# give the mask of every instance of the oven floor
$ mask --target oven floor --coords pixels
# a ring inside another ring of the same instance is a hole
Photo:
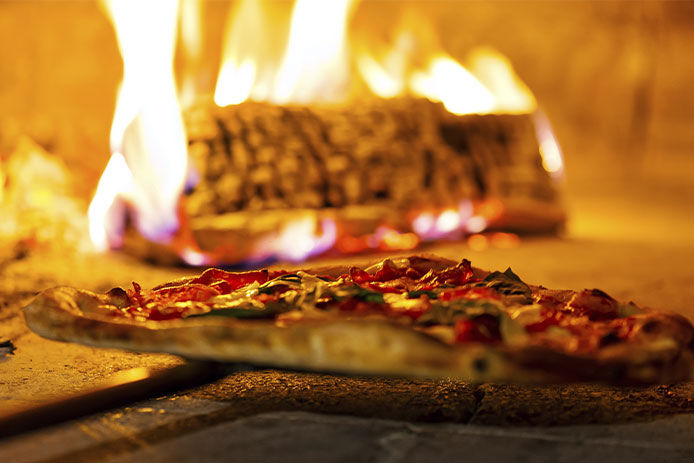
[[[627,457],[635,461],[684,461],[694,455],[694,383],[636,388],[589,385],[544,386],[540,387],[349,377],[259,369],[232,369],[227,376],[211,384],[90,417],[0,443],[0,461],[200,461],[235,458],[257,461],[424,461],[465,455],[466,461],[524,460],[551,461],[570,459]],[[526,281],[552,287],[599,287],[616,298],[678,311],[694,320],[694,237],[688,202],[683,200],[664,206],[657,196],[584,196],[569,203],[573,219],[564,238],[523,238],[519,248],[473,251],[461,243],[440,244],[425,250],[454,258],[468,257],[477,267],[502,270],[509,266]],[[93,386],[119,370],[142,366],[163,368],[183,362],[176,357],[99,349],[45,340],[28,331],[19,310],[37,291],[54,285],[65,284],[100,291],[135,280],[148,287],[192,272],[187,269],[154,267],[125,256],[62,255],[55,251],[31,251],[25,256],[7,249],[0,257],[0,341],[11,339],[17,351],[0,362],[0,410],[4,411]],[[361,256],[348,259],[356,262],[372,259]]]

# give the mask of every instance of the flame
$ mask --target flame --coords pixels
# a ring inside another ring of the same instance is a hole
[[[220,106],[238,104],[250,98],[257,101],[268,101],[278,104],[318,102],[335,102],[344,98],[349,81],[349,56],[347,52],[346,32],[349,13],[353,0],[297,0],[293,8],[287,45],[279,67],[272,66],[272,48],[265,19],[267,14],[260,0],[243,0],[237,9],[231,10],[226,33],[223,56],[214,96],[215,103]]]
[[[298,104],[342,101],[347,94],[350,83],[350,64],[354,64],[369,89],[379,97],[390,98],[408,94],[441,102],[448,111],[457,114],[504,112],[536,113],[538,139],[544,168],[554,176],[563,173],[563,161],[559,147],[533,95],[513,69],[508,59],[494,50],[483,48],[472,51],[465,66],[440,50],[436,41],[429,41],[426,53],[415,56],[420,47],[418,34],[401,31],[394,45],[376,58],[367,50],[351,56],[346,36],[348,20],[354,0],[296,0],[286,29],[269,20],[270,10],[278,5],[270,0],[239,0],[228,15],[223,54],[213,100],[220,106],[238,104],[250,99],[278,104]],[[97,249],[120,246],[126,217],[129,210],[140,233],[151,241],[168,243],[190,265],[229,263],[229,256],[239,259],[236,243],[231,243],[228,249],[199,250],[178,204],[186,181],[194,182],[194,172],[188,167],[186,141],[172,68],[179,6],[187,12],[180,22],[185,70],[180,97],[191,103],[200,56],[200,0],[148,0],[144,2],[103,0],[115,28],[125,72],[111,130],[111,158],[101,178],[88,212],[91,238]],[[349,253],[371,249],[404,250],[415,248],[421,241],[468,236],[472,249],[516,247],[519,238],[510,234],[482,234],[504,210],[500,201],[462,201],[453,207],[422,210],[411,218],[410,227],[381,225],[374,232],[360,236],[343,235],[334,219],[317,213],[292,218],[275,231],[254,239],[245,261],[255,263],[269,259],[300,261],[334,248]]]
[[[109,238],[114,235],[114,223],[106,212],[120,200],[127,202],[133,207],[135,225],[145,237],[157,241],[168,240],[179,227],[177,213],[179,198],[183,188],[187,169],[187,146],[172,68],[178,10],[178,1],[149,1],[145,2],[108,0],[104,2],[115,29],[124,65],[124,75],[117,101],[111,132],[111,144],[112,158],[102,176],[90,208],[90,233],[96,247],[102,249],[107,245],[116,246]]]
[[[225,106],[240,103],[248,99],[255,87],[256,95],[259,91],[264,97],[267,92],[260,87],[261,76],[258,70],[258,62],[271,60],[268,39],[268,28],[265,21],[266,13],[265,2],[258,0],[241,0],[236,7],[229,10],[223,47],[221,65],[214,95],[214,102],[219,106]]]
[[[292,15],[290,34],[282,66],[277,76],[276,91],[273,102],[280,104],[314,102],[318,99],[336,100],[342,93],[342,89],[349,74],[349,64],[346,49],[346,26],[351,0],[297,0]]]
[[[441,51],[430,53],[427,65],[418,67],[412,52],[417,46],[418,34],[406,29],[400,31],[394,44],[388,52],[384,53],[381,60],[376,59],[368,49],[362,50],[355,59],[358,71],[371,92],[382,98],[390,98],[406,94],[428,98],[433,101],[442,102],[447,110],[455,114],[487,113],[492,112],[525,113],[535,111],[537,104],[534,95],[515,72],[509,60],[496,50],[486,47],[479,47],[472,51],[465,66]],[[416,24],[421,24],[421,17],[417,23],[409,22],[405,27],[414,28]]]
[[[202,61],[202,7],[201,0],[180,0],[180,17],[181,49],[184,60],[184,64],[182,80],[180,90],[180,99],[182,107],[188,107],[193,104],[198,94],[197,82],[200,74]]]
[[[494,49],[487,47],[478,47],[470,53],[467,63],[471,73],[494,95],[495,104],[494,110],[500,112],[525,113],[534,111],[537,107],[536,99],[531,91],[515,72],[509,59]]]
[[[536,130],[542,162],[543,168],[555,178],[562,178],[564,171],[564,163],[561,149],[556,139],[548,119],[543,112],[538,110],[535,114],[535,122]]]
[[[466,227],[473,216],[474,206],[470,200],[462,200],[459,204],[457,209],[452,208],[446,209],[437,214],[430,211],[425,211],[417,215],[412,221],[411,226],[415,233],[424,241],[430,241],[447,237],[452,236],[457,233],[465,231]]]
[[[414,95],[423,96],[433,101],[441,101],[447,110],[454,114],[489,113],[496,109],[496,103],[494,95],[467,70],[460,64],[451,58],[443,55],[432,59],[427,70],[415,72],[410,79],[410,87]]]
[[[130,196],[135,187],[132,175],[123,156],[119,153],[113,153],[101,177],[95,194],[88,209],[89,229],[90,236],[95,248],[100,251],[108,250],[110,244],[116,246],[121,243],[116,243],[118,233],[113,234],[121,229],[123,219],[122,212],[122,204],[117,199],[122,195]]]
[[[405,86],[403,80],[399,78],[371,56],[367,54],[361,54],[357,59],[357,66],[359,71],[364,78],[371,92],[382,98],[393,98],[403,93]]]
[[[274,258],[296,262],[302,261],[312,256],[320,254],[332,248],[337,238],[337,226],[334,220],[330,218],[324,218],[319,221],[313,214],[294,219],[285,224],[278,233],[271,233],[261,239],[256,243],[249,259],[252,263]],[[318,229],[320,224],[320,234]]]

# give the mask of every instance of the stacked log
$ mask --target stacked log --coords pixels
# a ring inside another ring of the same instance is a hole
[[[272,256],[262,250],[289,224],[302,219],[321,225],[326,219],[337,227],[337,241],[351,237],[367,237],[383,224],[401,232],[412,232],[412,221],[420,211],[435,212],[457,207],[464,198],[480,206],[490,199],[502,212],[491,218],[480,211],[488,226],[522,232],[553,232],[563,225],[564,215],[553,180],[543,168],[532,114],[452,115],[440,104],[421,99],[376,100],[339,107],[283,106],[252,102],[221,108],[203,102],[185,112],[190,155],[200,179],[187,194],[183,203],[187,218],[174,243],[158,244],[145,239],[131,227],[124,238],[124,251],[162,263],[180,262],[183,248],[199,250],[206,258],[184,259],[187,263],[227,264],[255,262]]]
[[[452,115],[440,104],[421,99],[378,100],[338,107],[281,106],[251,102],[223,108],[202,104],[190,109],[186,115],[190,153],[201,180],[188,194],[186,206],[191,217],[213,216],[240,211],[267,211],[281,209],[307,209],[342,208],[358,205],[385,205],[399,209],[445,206],[457,203],[462,198],[477,200],[496,198],[549,203],[556,202],[556,189],[551,179],[543,169],[532,114]]]

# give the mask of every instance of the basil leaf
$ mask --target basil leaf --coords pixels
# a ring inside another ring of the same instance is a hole
[[[267,294],[272,293],[273,288],[277,286],[287,286],[291,288],[295,288],[301,285],[302,280],[300,276],[296,274],[286,274],[280,276],[261,285],[258,290],[258,293],[263,294]]]
[[[407,293],[407,298],[409,299],[413,299],[421,297],[422,295],[426,295],[430,299],[436,299],[438,298],[438,294],[433,291],[429,290],[415,290]]]
[[[453,325],[460,317],[473,318],[480,315],[487,314],[499,317],[502,312],[497,303],[481,299],[457,299],[459,300],[437,302],[433,304],[430,309],[417,319],[416,324],[423,325]]]
[[[193,315],[186,318],[194,318],[215,316],[246,319],[257,319],[272,318],[276,315],[291,309],[291,307],[283,307],[282,305],[274,303],[269,303],[261,308],[256,308],[251,304],[247,304],[237,307],[233,307],[218,309],[214,309],[209,312]]]
[[[475,285],[479,287],[487,287],[495,290],[500,293],[510,297],[515,301],[521,304],[532,304],[532,289],[520,279],[509,267],[504,273],[496,271],[491,273],[483,280]]]
[[[384,303],[384,299],[382,293],[363,288],[357,285],[350,286],[337,288],[331,292],[336,300],[342,300],[350,298],[356,298],[366,302]]]
[[[356,297],[366,302],[380,303],[384,303],[384,301],[383,294],[376,292],[364,292],[366,293],[361,293],[355,296]]]

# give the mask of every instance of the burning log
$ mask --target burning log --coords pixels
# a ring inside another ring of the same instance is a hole
[[[244,211],[265,211],[291,208],[336,208],[385,205],[402,211],[456,205],[460,199],[479,200],[495,198],[515,202],[556,204],[557,194],[554,184],[543,168],[532,114],[493,114],[457,116],[446,111],[442,105],[422,99],[371,100],[362,104],[339,107],[281,106],[252,102],[221,108],[200,104],[186,113],[190,153],[201,179],[188,196],[186,206],[191,217],[199,217]],[[551,213],[533,228],[552,228],[558,225],[557,216]]]
[[[144,239],[131,227],[123,240],[125,251],[160,262],[170,263],[182,257],[188,264],[254,262],[276,257],[297,261],[333,248],[344,254],[369,249],[412,249],[419,241],[476,232],[489,227],[522,232],[554,232],[563,225],[564,216],[553,179],[543,167],[533,114],[483,114],[456,116],[426,99],[376,100],[346,107],[286,106],[249,102],[224,108],[201,104],[187,111],[185,117],[189,140],[189,152],[200,178],[183,202],[185,222],[174,243],[158,244]]]
[[[184,113],[189,140],[189,154],[200,178],[182,201],[184,222],[173,243],[156,244],[129,228],[123,244],[125,251],[163,263],[173,263],[181,257],[190,264],[210,263],[256,262],[273,257],[297,261],[333,248],[345,254],[370,249],[412,249],[418,242],[491,228],[525,232],[554,232],[563,225],[564,213],[559,203],[556,184],[543,166],[533,113],[453,115],[440,104],[423,99],[405,98],[373,101],[346,106],[299,106],[249,102],[223,108],[202,102]]]

